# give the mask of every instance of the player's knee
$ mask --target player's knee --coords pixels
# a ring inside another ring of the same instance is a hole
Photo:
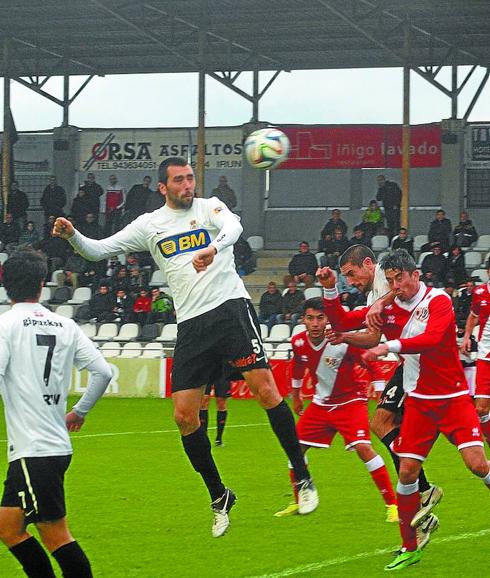
[[[414,463],[404,462],[406,463],[400,462],[399,474],[399,478],[401,483],[407,485],[405,484],[410,484],[415,483],[418,478],[420,470],[420,465]]]
[[[480,478],[483,478],[487,476],[489,472],[489,465],[484,455],[477,459],[474,459],[467,464],[467,466],[474,475]]]
[[[24,528],[14,527],[8,524],[2,523],[0,521],[0,540],[9,547],[11,547],[18,542],[25,532]]]
[[[377,437],[381,439],[395,427],[393,413],[388,411],[377,409],[373,415],[370,423],[370,427]]]
[[[174,420],[179,429],[180,433],[183,435],[187,435],[198,429],[200,425],[199,416],[184,409],[175,409],[174,414]]]
[[[226,411],[226,400],[227,399],[218,397],[216,398],[216,402],[217,410],[220,411]]]

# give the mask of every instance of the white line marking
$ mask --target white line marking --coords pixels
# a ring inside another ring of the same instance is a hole
[[[364,552],[350,556],[345,556],[287,569],[276,573],[253,576],[247,578],[282,578],[311,572],[333,566],[337,566],[345,563],[392,553],[397,548],[386,548],[384,549],[379,549],[369,552]],[[490,527],[476,532],[466,533],[439,538],[435,538],[431,540],[429,549],[436,545],[481,537],[490,534]]]

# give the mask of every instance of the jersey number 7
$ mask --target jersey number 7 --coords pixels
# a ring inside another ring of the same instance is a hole
[[[48,348],[44,369],[43,379],[46,386],[48,386],[51,370],[52,358],[54,349],[56,345],[56,335],[44,335],[36,334],[36,340],[38,346],[43,346]]]

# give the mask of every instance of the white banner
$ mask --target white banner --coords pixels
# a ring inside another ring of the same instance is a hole
[[[490,124],[480,124],[476,125],[468,125],[466,132],[466,157],[465,162],[466,168],[490,168]]]

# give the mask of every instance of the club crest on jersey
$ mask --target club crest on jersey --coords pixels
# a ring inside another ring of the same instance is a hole
[[[197,226],[197,221],[194,219],[190,221],[190,228],[194,230],[195,229],[197,229],[198,225]]]
[[[195,251],[208,246],[211,241],[208,231],[204,229],[198,229],[194,231],[182,233],[168,237],[157,242],[157,245],[161,253],[164,258],[169,258],[179,254]]]
[[[328,367],[335,369],[339,366],[341,361],[339,358],[330,356],[324,356],[324,361]]]
[[[427,320],[429,316],[429,311],[427,307],[420,307],[422,308],[417,308],[415,312],[415,319],[418,321],[423,322]]]

